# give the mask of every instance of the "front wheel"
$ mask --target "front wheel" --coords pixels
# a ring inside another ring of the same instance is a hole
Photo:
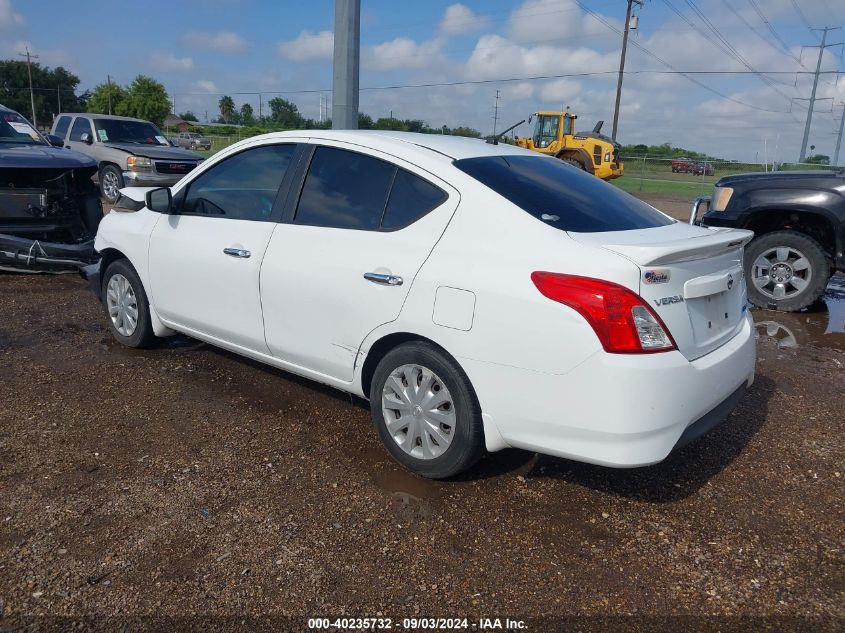
[[[745,271],[749,301],[758,307],[788,312],[797,311],[809,306],[818,300],[824,292],[831,274],[830,267],[821,246],[811,237],[795,231],[779,231],[761,235],[750,243],[745,251]]]
[[[370,392],[370,401],[373,421],[380,438],[393,458],[408,469],[420,475],[434,479],[448,478],[470,468],[484,452],[483,428],[480,409],[469,379],[453,359],[434,345],[422,341],[402,345],[389,352],[379,363],[374,374]]]
[[[128,347],[137,348],[149,347],[157,340],[152,328],[148,301],[141,281],[133,266],[125,259],[119,259],[109,265],[103,277],[102,298],[112,335],[120,343]]]
[[[120,195],[119,190],[124,187],[124,182],[122,174],[116,166],[112,165],[106,165],[100,172],[99,178],[101,191],[104,197],[111,203],[116,203]]]

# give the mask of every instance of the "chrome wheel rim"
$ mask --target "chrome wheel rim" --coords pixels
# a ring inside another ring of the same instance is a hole
[[[133,289],[127,278],[120,274],[114,274],[109,280],[107,287],[106,302],[109,317],[116,331],[123,336],[127,337],[132,335],[137,327],[138,317],[138,309],[137,300]]]
[[[107,198],[111,200],[117,198],[119,191],[119,183],[117,175],[113,171],[109,170],[102,174],[103,184],[103,191]]]
[[[776,300],[789,299],[799,294],[807,288],[812,279],[812,268],[809,261],[802,252],[792,247],[782,246],[769,249],[759,255],[752,265],[751,276],[752,282],[757,290],[766,297]]]
[[[384,423],[390,436],[405,453],[418,459],[429,460],[439,457],[448,449],[453,440],[456,427],[456,417],[454,403],[449,390],[441,379],[428,368],[415,364],[407,364],[399,367],[392,372],[385,383],[382,394],[382,407]]]

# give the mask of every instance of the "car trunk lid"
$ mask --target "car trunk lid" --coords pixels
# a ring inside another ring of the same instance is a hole
[[[682,354],[690,361],[713,351],[734,336],[740,327],[746,310],[746,293],[742,268],[743,247],[754,235],[750,231],[727,229],[712,230],[678,223],[667,226],[638,230],[597,233],[571,233],[572,239],[622,255],[640,267],[640,286],[635,289],[664,322]]]

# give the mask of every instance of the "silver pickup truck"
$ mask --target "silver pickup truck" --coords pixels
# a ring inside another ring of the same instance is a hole
[[[175,146],[193,150],[203,150],[207,151],[211,149],[212,145],[212,141],[208,138],[196,132],[183,132],[170,138],[171,143]]]
[[[97,161],[99,186],[103,196],[110,202],[116,202],[121,188],[125,186],[172,186],[204,160],[199,154],[180,148],[174,147],[155,125],[147,121],[132,118],[88,113],[62,113],[54,119],[51,134],[62,139],[65,147],[87,155]]]

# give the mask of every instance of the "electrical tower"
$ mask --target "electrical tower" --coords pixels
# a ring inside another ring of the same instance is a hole
[[[809,104],[801,148],[799,158],[799,162],[803,162],[806,158],[806,152],[811,126],[813,112],[816,99],[817,86],[819,78],[824,50],[828,48],[842,45],[842,42],[834,44],[826,44],[828,31],[838,30],[841,27],[825,27],[820,29],[811,29],[815,31],[822,31],[822,37],[821,44],[817,46],[812,45],[805,48],[819,48],[819,53]]]
[[[360,0],[335,0],[335,15],[332,104],[332,129],[358,129],[360,45]]]
[[[31,59],[38,59],[39,55],[32,55],[27,46],[24,53],[19,53],[19,56],[26,57],[31,101],[32,125],[37,128],[36,113],[35,108],[34,93],[32,81],[31,66]]]
[[[643,4],[643,0],[627,0],[627,7],[623,37],[617,85],[615,104],[611,137],[615,142],[617,136],[619,112],[620,109],[621,95],[629,32],[631,29],[632,7],[634,3],[641,7]]]
[[[832,164],[835,165],[839,165],[838,161],[843,133],[843,129],[845,129],[845,102],[841,102],[840,104],[843,108],[842,116],[841,117],[834,157]]]
[[[496,133],[498,117],[499,101],[500,96],[500,92],[497,88],[494,102],[493,123],[493,138],[496,138]]]

